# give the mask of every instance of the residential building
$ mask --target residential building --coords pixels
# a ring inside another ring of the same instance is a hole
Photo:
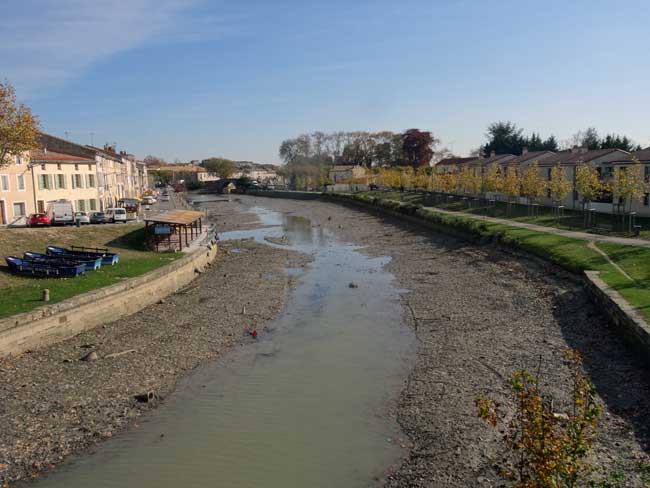
[[[95,159],[91,157],[83,157],[48,150],[44,148],[30,151],[30,162],[33,190],[33,203],[37,212],[45,212],[49,204],[59,199],[70,200],[73,204],[75,211],[94,211],[100,209],[97,182],[97,172]]]
[[[475,157],[452,157],[443,159],[436,163],[435,168],[438,171],[447,173],[460,171],[464,167],[472,163],[479,162],[481,158]]]
[[[0,167],[0,225],[24,225],[26,222],[26,217],[35,211],[33,195],[33,183],[29,167],[29,153],[27,152],[18,155],[10,155]]]
[[[329,172],[329,178],[332,184],[347,183],[352,180],[366,176],[367,170],[363,166],[355,165],[338,165],[331,168]]]
[[[540,176],[550,180],[552,168],[558,164],[565,170],[565,178],[573,185],[573,191],[560,203],[568,209],[581,209],[580,196],[576,188],[575,178],[577,165],[581,163],[593,164],[605,179],[610,174],[615,161],[629,159],[630,153],[619,149],[608,149],[590,150],[585,147],[575,147],[569,150],[557,152],[554,156],[546,158],[539,162]],[[611,195],[605,195],[598,201],[591,203],[591,207],[599,212],[612,212],[613,207]],[[551,197],[541,198],[540,203],[547,205],[553,205]]]

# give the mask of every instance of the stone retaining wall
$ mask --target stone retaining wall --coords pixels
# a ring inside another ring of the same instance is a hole
[[[52,344],[74,336],[83,331],[134,313],[173,293],[191,282],[199,272],[215,259],[217,252],[217,244],[206,242],[193,252],[167,265],[141,276],[71,298],[56,304],[40,307],[32,311],[16,315],[0,320],[0,356],[15,355]]]
[[[593,302],[606,313],[619,330],[627,342],[634,348],[638,355],[650,367],[650,327],[638,310],[627,302],[619,293],[604,282],[597,271],[585,271],[585,288]]]

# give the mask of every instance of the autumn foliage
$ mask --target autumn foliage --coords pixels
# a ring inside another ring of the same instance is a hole
[[[11,84],[0,82],[0,167],[6,164],[8,155],[18,155],[37,146],[37,137],[39,129],[39,124],[38,120],[31,112],[29,108],[22,104],[17,102],[15,90]]]
[[[582,371],[582,355],[577,351],[569,349],[564,357],[571,372],[572,383],[571,402],[567,412],[555,412],[553,398],[544,395],[540,390],[539,379],[523,369],[513,374],[509,382],[514,397],[515,411],[509,420],[496,402],[485,397],[478,398],[476,402],[479,417],[492,427],[503,433],[503,441],[511,455],[506,467],[501,473],[503,478],[510,481],[518,488],[572,488],[577,486],[588,470],[584,460],[590,451],[601,409],[596,400],[595,388]]]

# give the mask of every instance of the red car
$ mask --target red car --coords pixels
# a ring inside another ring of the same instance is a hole
[[[50,226],[51,222],[49,218],[46,214],[40,213],[35,214],[31,214],[28,219],[27,225],[28,227],[45,226]]]

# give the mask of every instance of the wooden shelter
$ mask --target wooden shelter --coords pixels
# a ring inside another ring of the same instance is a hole
[[[178,249],[179,251],[188,246],[197,237],[201,235],[202,231],[202,221],[204,214],[198,211],[182,210],[172,210],[151,215],[145,217],[145,242],[147,246],[158,251],[162,245],[166,245],[166,249],[171,250]]]

